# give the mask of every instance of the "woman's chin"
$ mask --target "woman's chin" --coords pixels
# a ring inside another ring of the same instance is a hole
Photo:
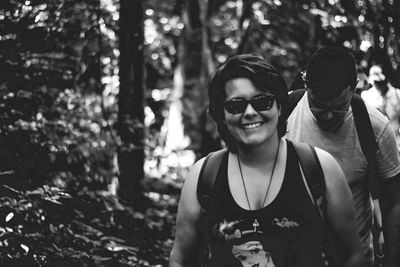
[[[264,138],[255,138],[251,139],[241,140],[240,145],[246,147],[254,147],[259,146],[265,142],[267,140]]]

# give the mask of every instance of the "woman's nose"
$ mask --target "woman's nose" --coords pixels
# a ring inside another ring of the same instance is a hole
[[[257,112],[250,103],[248,103],[244,112],[244,115],[250,116],[248,115],[256,115],[257,113]]]

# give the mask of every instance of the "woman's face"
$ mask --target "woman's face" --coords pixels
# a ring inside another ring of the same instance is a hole
[[[278,108],[277,102],[271,93],[258,90],[250,80],[246,78],[236,78],[228,81],[225,85],[226,97],[224,107],[224,113],[227,126],[230,133],[236,141],[239,146],[257,146],[273,138],[277,138],[277,127],[280,110]],[[250,101],[250,105],[247,101]]]

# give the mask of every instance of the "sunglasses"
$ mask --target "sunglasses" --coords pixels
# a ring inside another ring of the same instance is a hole
[[[321,115],[326,114],[329,112],[337,116],[343,116],[347,114],[350,106],[350,103],[352,95],[348,94],[346,96],[344,95],[339,96],[341,99],[342,104],[338,106],[333,107],[327,106],[322,103],[319,103],[316,97],[315,98],[311,92],[310,93],[311,100],[309,103],[310,109],[314,115],[319,116],[323,116]],[[350,86],[348,86],[342,91],[349,90]]]
[[[257,111],[264,111],[268,110],[272,108],[274,103],[275,97],[274,95],[268,95],[263,95],[257,96],[249,100],[248,100],[241,98],[235,98],[224,102],[224,107],[226,111],[232,114],[239,114],[244,112],[249,104]]]

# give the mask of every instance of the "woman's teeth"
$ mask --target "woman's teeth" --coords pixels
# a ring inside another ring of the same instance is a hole
[[[251,129],[261,126],[262,123],[260,122],[256,122],[258,123],[244,124],[243,127],[245,129]]]

